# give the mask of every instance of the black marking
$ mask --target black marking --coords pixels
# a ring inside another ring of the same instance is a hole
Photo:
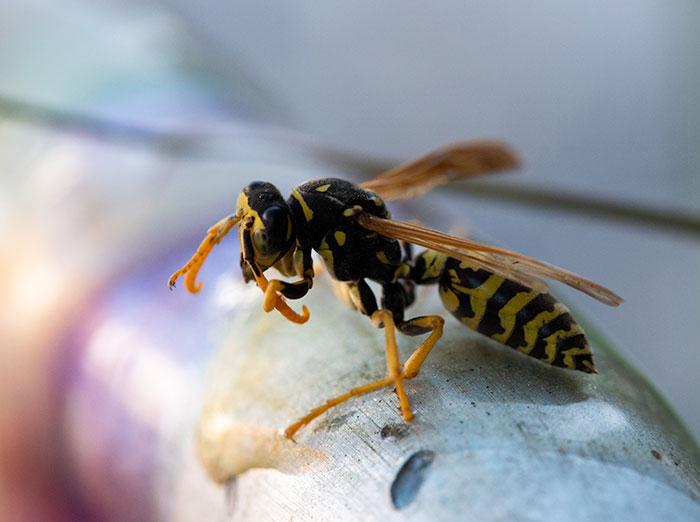
[[[460,320],[464,318],[472,318],[475,314],[471,306],[471,300],[469,296],[453,289],[451,279],[447,272],[444,272],[440,284],[440,291],[449,290],[455,294],[458,300],[458,309],[451,313]]]
[[[361,312],[369,316],[376,312],[378,308],[376,298],[371,288],[364,279],[360,279],[357,283],[357,287],[359,295],[363,309]]]
[[[546,339],[550,336],[560,331],[564,332],[570,330],[573,320],[568,311],[563,311],[562,313],[541,326],[538,332],[535,344],[529,355],[539,359],[547,359],[546,346]],[[552,364],[562,366],[563,358],[561,364],[557,364],[557,358],[561,357],[561,352],[558,345],[556,356]],[[559,339],[557,344],[559,345]]]
[[[488,270],[482,269],[474,270],[470,268],[461,268],[459,265],[459,261],[451,257],[446,265],[446,269],[454,268],[459,278],[459,285],[472,289],[478,288],[490,278],[494,274]]]
[[[556,303],[555,299],[551,295],[547,294],[541,293],[522,308],[516,315],[515,325],[510,337],[506,340],[505,344],[511,347],[516,348],[526,345],[524,334],[524,326],[542,312],[553,310]]]
[[[548,337],[558,331],[567,331],[571,329],[571,325],[575,323],[568,311],[562,313],[553,319],[541,326],[538,332],[538,338],[543,339]]]
[[[481,333],[490,337],[494,335],[503,333],[505,331],[500,321],[499,313],[504,306],[514,297],[519,293],[529,290],[528,289],[514,282],[507,280],[503,280],[497,291],[487,301],[484,314],[478,326],[477,330]]]
[[[404,312],[406,305],[405,293],[402,285],[396,283],[394,284],[386,284],[382,286],[382,308],[388,309],[392,312],[395,323],[400,324],[404,322]]]
[[[391,497],[394,507],[399,510],[403,509],[409,505],[415,500],[426,477],[427,470],[433,462],[436,454],[430,450],[419,450],[411,455],[398,472],[391,486]]]
[[[552,364],[558,366],[567,367],[564,363],[564,352],[572,348],[579,348],[583,349],[588,347],[588,341],[585,334],[581,333],[573,336],[558,340],[557,345],[557,357]],[[592,353],[575,354],[573,360],[575,365],[575,369],[590,373],[593,366]],[[591,368],[584,365],[582,361],[587,361],[591,364]]]

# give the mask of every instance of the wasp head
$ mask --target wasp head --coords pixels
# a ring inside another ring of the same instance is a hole
[[[293,247],[295,240],[295,232],[290,209],[278,189],[270,183],[257,181],[251,183],[243,189],[238,199],[237,206],[237,213],[241,219],[241,226],[247,227],[251,234],[253,246],[256,256],[256,261],[264,268],[271,266]]]

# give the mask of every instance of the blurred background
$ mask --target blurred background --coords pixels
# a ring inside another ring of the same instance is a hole
[[[212,310],[193,319],[189,297],[164,291],[166,277],[189,253],[208,224],[232,210],[238,190],[251,179],[274,180],[284,192],[305,179],[336,174],[358,180],[455,140],[493,138],[508,142],[523,156],[523,169],[463,189],[443,191],[396,212],[402,218],[419,214],[427,224],[445,229],[467,226],[479,237],[546,260],[606,284],[626,298],[624,306],[613,310],[564,288],[555,289],[658,387],[697,439],[700,434],[700,412],[696,388],[700,357],[696,328],[700,315],[700,240],[696,216],[700,216],[700,31],[700,4],[692,1],[538,2],[536,6],[515,2],[421,2],[161,1],[3,0],[0,6],[0,293],[0,436],[5,482],[0,488],[6,519],[109,519],[149,520],[162,506],[110,500],[109,488],[137,469],[151,485],[156,473],[143,463],[149,456],[148,427],[167,422],[184,428],[189,417],[176,408],[199,389],[213,344],[192,331],[193,323],[211,320]],[[101,464],[119,454],[134,459],[112,467],[114,476],[100,478]],[[208,274],[235,266],[234,244]],[[584,201],[574,214],[554,205],[573,195]],[[625,220],[616,220],[596,202],[616,201]],[[656,223],[638,219],[641,206],[656,216]],[[173,316],[185,312],[193,322],[173,325]],[[130,421],[146,431],[126,433]],[[144,496],[137,483],[125,491]],[[547,202],[533,195],[550,194]]]

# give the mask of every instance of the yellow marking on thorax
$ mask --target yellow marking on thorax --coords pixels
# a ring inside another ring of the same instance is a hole
[[[527,291],[518,293],[505,304],[499,311],[499,316],[500,324],[504,331],[503,333],[493,335],[491,338],[501,343],[505,343],[512,333],[516,324],[517,313],[525,307],[530,302],[539,295],[536,291]]]
[[[345,243],[346,239],[346,234],[342,231],[337,231],[334,233],[334,237],[338,245],[342,247]]]
[[[325,192],[330,188],[331,184],[325,184],[320,186],[315,189],[317,192],[321,192],[321,193]]]
[[[297,200],[302,208],[305,218],[307,222],[313,220],[313,211],[304,200],[302,195],[295,189],[292,192],[292,196]]]
[[[381,263],[386,264],[390,264],[389,260],[383,250],[381,250],[376,253],[377,260],[378,259]]]
[[[363,208],[359,205],[355,205],[352,207],[346,208],[343,212],[343,216],[346,217],[352,217],[364,212]]]
[[[333,253],[325,239],[323,239],[319,246],[318,252],[321,256],[324,261],[329,272],[332,277],[334,274],[334,258]]]
[[[380,207],[384,205],[384,203],[382,199],[377,196],[373,196],[371,199],[375,205],[375,206]]]
[[[504,280],[502,277],[493,274],[477,288],[470,288],[456,284],[452,284],[452,289],[469,296],[471,306],[474,316],[470,318],[466,316],[460,320],[470,328],[478,331],[478,327],[485,313],[488,300],[497,292]]]
[[[566,306],[559,302],[556,302],[552,311],[543,311],[537,315],[523,327],[526,346],[518,348],[518,351],[528,354],[531,352],[535,345],[537,340],[539,329],[544,325],[564,313],[568,313]]]

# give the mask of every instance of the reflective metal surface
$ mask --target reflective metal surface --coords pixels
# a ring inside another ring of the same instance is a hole
[[[700,454],[690,437],[651,386],[595,335],[593,343],[600,375],[590,375],[549,367],[472,333],[452,319],[448,319],[445,334],[417,378],[406,386],[417,416],[410,425],[401,421],[397,400],[390,389],[353,400],[329,412],[298,434],[298,447],[288,446],[274,433],[327,398],[384,374],[383,333],[335,299],[322,277],[306,301],[313,315],[309,323],[301,327],[260,311],[258,290],[236,289],[227,275],[216,286],[251,298],[251,311],[238,311],[214,359],[200,426],[200,451],[211,474],[218,480],[236,478],[228,487],[230,520],[283,519],[293,514],[296,520],[333,519],[492,520],[661,520],[696,520],[700,513]],[[420,294],[416,314],[442,310],[434,287]],[[406,462],[429,451],[427,462],[406,473],[420,475],[420,481],[401,478]],[[404,360],[417,339],[401,338]]]

